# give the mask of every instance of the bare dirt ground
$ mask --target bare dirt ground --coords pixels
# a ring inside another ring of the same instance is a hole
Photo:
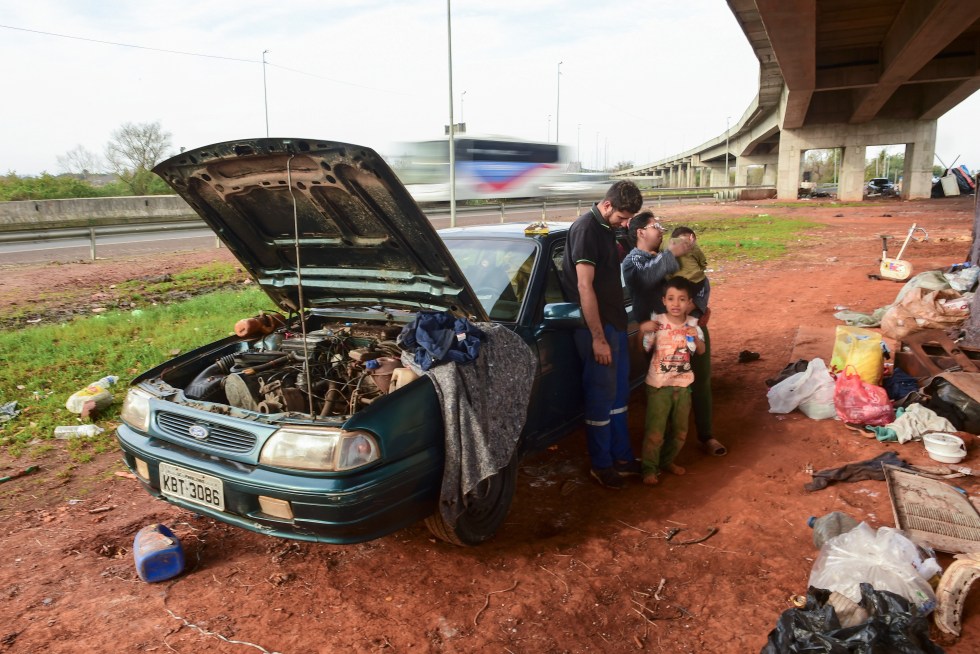
[[[319,545],[271,539],[216,523],[149,498],[134,480],[114,474],[123,470],[119,455],[109,453],[74,467],[59,448],[37,460],[0,458],[0,476],[35,462],[42,471],[0,485],[0,651],[7,652],[513,652],[758,652],[790,597],[804,592],[816,552],[805,519],[839,509],[875,526],[895,526],[885,482],[839,483],[814,493],[804,492],[808,465],[817,470],[873,457],[892,447],[913,465],[931,463],[920,444],[887,445],[859,436],[836,421],[813,421],[800,414],[770,415],[764,380],[777,374],[790,360],[799,326],[833,328],[835,305],[866,311],[891,303],[901,285],[868,279],[880,256],[879,232],[903,235],[913,221],[927,228],[931,240],[910,246],[906,254],[917,272],[964,260],[970,244],[972,198],[913,202],[872,202],[856,208],[801,203],[788,208],[767,202],[657,208],[671,223],[747,214],[795,215],[825,224],[817,237],[779,261],[715,263],[712,326],[716,436],[731,448],[723,459],[701,455],[691,437],[677,461],[689,471],[652,489],[634,481],[623,492],[604,490],[589,482],[583,433],[574,433],[558,447],[523,462],[514,505],[504,529],[486,546],[466,550],[435,541],[420,523],[381,540],[350,546]],[[64,303],[84,308],[116,281],[159,274],[227,255],[210,251],[132,260],[2,269],[0,302],[30,303],[40,290],[89,289]],[[187,572],[168,583],[145,584],[135,574],[131,549],[136,530],[155,521],[170,525],[185,545]],[[980,638],[980,590],[968,599],[962,638],[942,644],[952,653],[975,652]],[[637,446],[643,423],[643,395],[636,392],[629,408]],[[695,538],[716,527],[717,533],[701,544],[683,545],[664,539],[672,528],[684,528],[674,540]],[[739,351],[761,352],[759,361],[738,364]],[[960,485],[973,497],[980,485],[969,479]],[[976,451],[964,463],[976,465]]]

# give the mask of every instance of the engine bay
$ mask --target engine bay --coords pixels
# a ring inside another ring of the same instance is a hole
[[[232,407],[262,414],[298,413],[320,418],[350,416],[381,397],[418,377],[401,363],[401,350],[395,340],[402,329],[401,325],[364,322],[308,322],[305,332],[299,321],[288,325],[280,314],[263,314],[238,322],[234,331],[243,338],[236,351],[213,359],[181,390],[188,400]]]

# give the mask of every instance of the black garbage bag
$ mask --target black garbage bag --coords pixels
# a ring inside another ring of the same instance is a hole
[[[957,430],[976,434],[980,432],[980,403],[976,400],[965,390],[959,388],[951,381],[940,375],[932,379],[922,392],[929,398],[922,404],[939,415],[949,420]]]
[[[870,614],[867,621],[842,629],[834,609],[827,601],[831,593],[827,590],[809,587],[806,606],[801,609],[790,609],[782,613],[760,654],[941,654],[945,651],[930,640],[928,617],[919,613],[916,607],[900,596],[891,592],[874,590],[870,584],[862,583],[860,589],[862,597],[859,604]]]

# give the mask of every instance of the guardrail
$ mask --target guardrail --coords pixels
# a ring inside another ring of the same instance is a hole
[[[207,226],[201,219],[183,220],[145,221],[134,223],[88,225],[88,219],[80,218],[78,222],[85,225],[76,227],[38,228],[0,232],[0,244],[43,242],[84,238],[88,240],[91,260],[97,259],[98,239],[109,236],[142,233],[163,233],[174,230],[203,228]],[[572,199],[552,199],[546,201],[531,203],[504,203],[470,206],[457,206],[457,215],[493,212],[499,213],[499,222],[506,222],[508,212],[535,211],[540,208],[542,220],[547,220],[549,212],[574,207],[578,216],[592,204],[592,200]],[[688,200],[717,198],[717,189],[665,189],[661,191],[645,192],[645,201],[661,206],[674,200],[678,203]],[[422,208],[427,216],[444,216],[450,213],[448,206],[431,206]],[[220,240],[215,236],[215,247],[220,247]]]

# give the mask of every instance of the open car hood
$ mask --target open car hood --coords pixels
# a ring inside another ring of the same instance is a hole
[[[157,165],[153,170],[191,205],[282,310],[299,310],[301,294],[304,307],[380,306],[407,310],[426,309],[445,310],[483,322],[489,318],[433,226],[383,159],[370,148],[344,143],[306,139],[258,138],[221,143],[186,151]]]

